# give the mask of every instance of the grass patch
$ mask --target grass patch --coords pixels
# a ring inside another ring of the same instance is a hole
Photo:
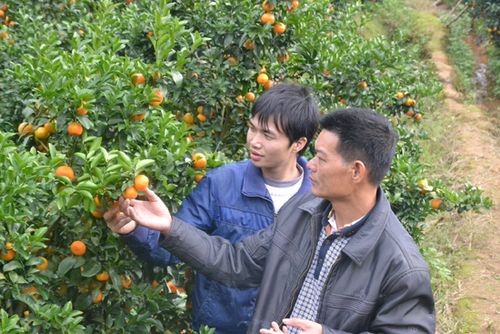
[[[472,20],[469,15],[466,14],[449,26],[448,46],[447,50],[450,60],[453,64],[455,69],[456,77],[454,84],[455,88],[469,98],[472,98],[474,94],[474,85],[473,80],[475,64],[474,55],[472,50],[465,38],[468,37],[472,26]]]

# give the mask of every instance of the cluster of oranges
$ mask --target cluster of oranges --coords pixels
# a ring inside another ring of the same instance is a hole
[[[3,26],[2,28],[0,25],[0,40],[4,40],[4,39],[8,41],[8,43],[15,43],[15,39],[9,38],[9,34],[8,29],[14,27],[15,23],[7,14],[8,9],[8,5],[4,4],[0,6],[0,21]]]
[[[148,188],[149,184],[149,179],[147,176],[143,175],[137,175],[134,180],[134,185],[126,188],[123,194],[123,197],[127,199],[133,199],[137,198],[139,192],[143,192],[144,191]]]
[[[162,104],[164,100],[164,96],[161,90],[154,90],[149,100],[148,105],[152,107],[158,107]],[[131,75],[131,81],[133,85],[138,86],[142,86],[146,84],[146,78],[142,73],[136,72]],[[140,113],[136,114],[133,114],[129,116],[130,119],[136,121],[142,121],[145,117],[145,113]],[[157,81],[159,77],[159,73],[155,72],[153,75],[153,81]]]
[[[399,91],[395,94],[395,98],[397,102],[398,109],[403,112],[409,118],[414,118],[414,119],[417,123],[421,122],[423,118],[422,114],[416,111],[416,109],[417,101],[409,96],[409,93],[400,91]]]
[[[262,68],[260,70],[256,80],[259,85],[263,86],[264,89],[270,89],[274,84],[274,82],[270,79],[268,73],[267,75],[267,70],[265,66],[262,66]]]
[[[17,128],[19,136],[28,136],[33,135],[38,145],[37,149],[42,152],[46,152],[48,137],[57,132],[55,120],[49,120],[44,124],[36,128],[31,124],[25,121],[20,123]],[[74,119],[73,121],[69,122],[66,128],[66,131],[68,135],[77,137],[82,135],[85,130],[81,123]],[[75,117],[86,116],[89,112],[91,108],[91,104],[86,100],[82,99],[79,104],[75,107]],[[158,107],[164,102],[164,94],[159,90],[154,90],[149,100],[148,105],[152,107]],[[146,80],[143,74],[139,73],[133,73],[131,77],[132,84],[137,85],[135,86],[145,85]],[[130,115],[130,119],[136,121],[142,121],[145,117],[144,113]],[[0,14],[2,14],[2,9],[0,9]]]
[[[192,155],[193,168],[197,171],[194,178],[196,182],[200,182],[206,173],[207,162],[207,158],[206,157],[203,153],[198,152],[193,154]]]
[[[268,2],[268,0],[264,0],[261,6],[265,13],[261,15],[260,22],[262,24],[268,24],[273,25],[273,32],[279,35],[285,33],[286,29],[286,25],[281,22],[276,22],[276,19],[272,11],[274,9],[274,5]],[[293,0],[288,7],[288,12],[291,12],[295,10],[299,7],[299,0]]]

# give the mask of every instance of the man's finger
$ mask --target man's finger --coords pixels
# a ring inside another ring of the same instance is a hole
[[[148,200],[148,201],[153,202],[158,202],[162,200],[152,191],[148,187],[144,192],[145,195]]]
[[[114,207],[116,208],[112,208],[105,212],[103,218],[107,221],[111,220],[116,214],[119,210],[118,211],[118,207]]]

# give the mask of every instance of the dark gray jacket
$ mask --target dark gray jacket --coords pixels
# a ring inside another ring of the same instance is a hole
[[[393,213],[387,200],[379,188],[375,206],[365,223],[346,245],[331,272],[323,291],[316,322],[323,324],[323,333],[434,333],[435,327],[434,303],[427,266],[414,242]],[[270,321],[278,321],[289,316],[311,263],[320,232],[322,214],[329,203],[309,194],[288,202],[281,210],[273,225],[235,245],[222,238],[209,236],[187,224],[174,219],[170,234],[162,239],[162,245],[204,274],[227,285],[243,287],[260,286],[260,292],[252,321],[249,326],[248,333],[258,333],[259,328],[270,328]]]

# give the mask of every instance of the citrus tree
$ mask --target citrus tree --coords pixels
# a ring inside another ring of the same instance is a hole
[[[0,62],[2,98],[0,102],[0,254],[0,289],[2,333],[45,332],[159,333],[189,331],[191,271],[186,266],[159,268],[138,261],[118,237],[110,232],[102,221],[103,214],[121,196],[136,198],[148,185],[156,191],[173,211],[209,169],[245,157],[245,131],[252,104],[266,89],[288,80],[312,87],[324,114],[340,107],[352,106],[373,108],[390,119],[400,136],[394,164],[383,186],[400,219],[417,241],[421,236],[423,219],[434,210],[471,210],[487,203],[474,186],[453,192],[442,181],[426,179],[418,141],[425,137],[419,125],[425,121],[425,98],[437,96],[441,88],[428,65],[420,61],[419,48],[407,33],[394,33],[391,39],[381,36],[369,37],[364,29],[371,10],[360,2],[300,1],[165,1],[58,0],[54,1],[9,1],[1,5],[2,32]]]

